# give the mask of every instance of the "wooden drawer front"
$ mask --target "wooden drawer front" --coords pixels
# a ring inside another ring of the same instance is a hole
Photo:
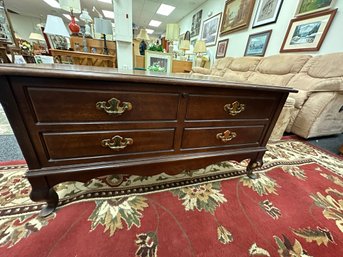
[[[35,114],[38,122],[74,122],[109,121],[131,121],[154,120],[175,120],[177,115],[178,100],[179,98],[178,94],[164,93],[151,93],[135,92],[111,91],[85,90],[34,88],[28,88],[28,94],[30,97]],[[106,101],[112,98],[115,98],[121,101],[120,106],[122,106],[122,102],[129,102],[132,106],[132,110],[127,110],[122,114],[118,116],[106,113],[104,109],[96,109],[97,102]]]
[[[186,117],[187,120],[212,120],[235,119],[253,119],[270,118],[272,112],[274,107],[275,103],[274,99],[268,98],[259,98],[239,96],[212,96],[194,95],[190,95],[188,105]],[[232,105],[236,102],[244,105],[244,109],[239,113],[235,115],[231,115],[226,111],[224,110],[224,106],[228,104]]]
[[[52,160],[100,156],[113,155],[118,155],[128,153],[158,152],[163,151],[172,150],[174,145],[174,128],[169,129],[141,130],[112,131],[94,132],[51,133],[43,133],[42,137],[48,154],[48,159],[54,159]],[[102,146],[102,140],[109,139],[117,135],[118,135],[124,138],[130,138],[133,140],[132,144],[121,150],[113,150],[108,147]]]
[[[252,145],[259,145],[261,139],[264,128],[263,124],[258,126],[246,126],[218,127],[210,128],[212,127],[204,128],[187,128],[184,130],[182,144],[182,149],[192,148],[215,147],[222,147],[229,146],[231,147],[237,145],[241,147],[246,144],[251,146]],[[222,133],[228,130],[235,133],[236,133],[236,137],[226,143],[221,140],[217,138],[217,134]]]

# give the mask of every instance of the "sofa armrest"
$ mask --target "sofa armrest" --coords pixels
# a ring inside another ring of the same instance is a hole
[[[209,75],[211,71],[210,70],[210,69],[199,67],[193,67],[192,70],[193,73],[198,73],[206,75]]]

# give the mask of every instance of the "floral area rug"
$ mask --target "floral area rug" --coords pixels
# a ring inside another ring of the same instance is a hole
[[[12,165],[0,166],[0,256],[12,257],[69,256],[75,257],[96,256],[102,257],[119,256],[159,257],[170,256],[239,257],[243,256],[320,257],[343,256],[343,161],[339,158],[298,140],[290,139],[269,144],[264,160],[264,166],[258,170],[258,179],[252,180],[242,174],[248,162],[224,162],[201,169],[182,173],[176,176],[162,174],[151,177],[123,176],[112,176],[94,179],[85,184],[68,182],[59,185],[55,188],[61,198],[57,212],[46,218],[39,218],[37,215],[42,205],[31,202],[28,196],[30,189],[29,184],[23,176],[26,169],[26,165]]]

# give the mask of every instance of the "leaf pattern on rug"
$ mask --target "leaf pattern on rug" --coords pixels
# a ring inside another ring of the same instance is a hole
[[[274,237],[275,241],[279,247],[278,252],[280,256],[281,257],[312,257],[314,256],[310,256],[303,248],[299,241],[296,238],[294,244],[292,245],[289,239],[284,235],[282,235],[283,237],[283,242],[279,237],[275,236]]]
[[[328,219],[335,220],[336,224],[336,225],[340,230],[343,234],[343,201],[342,199],[338,200],[334,199],[331,195],[327,195],[325,196],[323,195],[319,192],[318,191],[316,195],[312,194],[310,196],[314,201],[315,204],[319,207],[324,209],[323,211],[323,215]]]
[[[259,176],[255,179],[250,179],[249,177],[245,176],[240,179],[240,182],[242,182],[244,187],[245,186],[251,189],[260,195],[260,196],[265,195],[273,194],[278,195],[277,192],[277,187],[281,188],[280,187],[275,180],[274,180],[263,173],[260,173],[256,175]]]
[[[16,202],[20,202],[27,197],[31,189],[31,187],[27,180],[22,178],[23,177],[22,173],[17,171],[18,172],[7,172],[7,174],[0,174],[0,186],[1,184],[0,191],[0,206],[4,206],[10,203]]]
[[[322,173],[320,175],[331,181],[337,185],[343,188],[343,181],[339,178],[336,176],[330,174],[326,174]]]
[[[249,256],[265,256],[270,257],[270,256],[269,252],[264,249],[260,247],[259,248],[255,242],[249,249]]]
[[[136,235],[137,238],[135,242],[137,244],[138,248],[136,252],[136,256],[143,257],[157,257],[158,240],[155,232],[146,232],[148,233],[143,233]]]
[[[188,187],[172,190],[173,195],[178,196],[178,199],[183,201],[182,205],[184,205],[186,211],[194,211],[196,208],[200,212],[204,210],[213,214],[218,206],[223,203],[228,201],[221,192],[221,186],[220,182],[212,182],[214,183],[209,183]]]
[[[272,202],[271,203],[268,199],[259,203],[259,205],[262,209],[263,210],[270,216],[275,220],[279,219],[280,215],[281,217],[281,212],[279,208],[275,207]]]
[[[129,197],[124,197],[116,199],[102,200],[97,200],[95,209],[88,219],[88,220],[92,222],[91,227],[92,232],[99,224],[105,227],[104,233],[109,230],[110,236],[113,236],[116,231],[123,228],[122,220],[124,220],[127,226],[128,230],[134,225],[139,228],[141,224],[140,220],[142,216],[142,211],[149,206],[145,197],[137,196],[133,196]]]
[[[307,177],[304,170],[299,167],[295,166],[283,166],[281,167],[283,171],[301,180],[305,180],[304,181],[308,178]]]
[[[12,247],[18,243],[23,239],[29,237],[31,234],[40,230],[45,226],[47,226],[51,220],[52,220],[56,217],[55,213],[44,218],[37,216],[37,214],[29,215],[24,215],[17,217],[6,219],[0,219],[0,229],[1,227],[0,236],[0,247],[8,246],[8,248]]]
[[[328,229],[324,228],[317,227],[316,229],[313,229],[309,227],[308,228],[300,229],[292,229],[292,232],[296,235],[305,239],[306,241],[311,243],[311,242],[315,241],[319,247],[322,243],[323,244],[327,247],[329,242],[334,243],[335,243],[333,237],[331,233]]]
[[[223,244],[228,244],[232,242],[233,242],[233,236],[230,231],[227,230],[224,226],[220,225],[219,225],[217,229],[218,240]]]

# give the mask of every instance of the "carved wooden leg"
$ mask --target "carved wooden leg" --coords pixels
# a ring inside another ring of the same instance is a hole
[[[262,158],[260,159],[251,159],[247,167],[247,176],[252,179],[256,179],[257,177],[257,175],[255,174],[253,174],[253,170],[257,168],[262,166],[263,164]]]
[[[44,217],[48,216],[54,212],[58,204],[59,198],[56,192],[53,188],[50,188],[44,177],[29,177],[28,179],[32,186],[32,190],[30,194],[30,196],[31,200],[36,202],[39,201],[44,201],[48,204],[41,211],[39,215],[39,216]]]

